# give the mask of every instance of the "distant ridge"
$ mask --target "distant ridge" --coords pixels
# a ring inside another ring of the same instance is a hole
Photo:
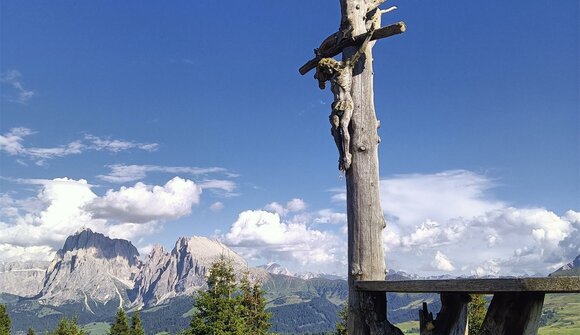
[[[573,261],[563,266],[553,273],[549,275],[552,276],[580,276],[580,255],[578,255]]]

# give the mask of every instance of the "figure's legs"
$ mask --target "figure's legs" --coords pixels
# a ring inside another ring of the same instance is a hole
[[[340,132],[340,120],[338,116],[334,111],[330,114],[329,120],[331,124],[331,133],[334,139],[336,145],[339,152],[339,170],[342,170],[342,159],[344,155],[342,143],[342,140]]]
[[[342,169],[340,169],[345,171],[349,169],[352,161],[352,156],[350,152],[350,136],[348,128],[352,117],[353,111],[352,105],[348,107],[350,108],[345,109],[341,119],[340,117],[340,127],[342,139],[342,153],[343,151],[342,160]]]

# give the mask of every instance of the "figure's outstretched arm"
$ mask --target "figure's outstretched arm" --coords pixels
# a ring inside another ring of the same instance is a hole
[[[372,24],[370,29],[367,33],[365,38],[359,48],[353,56],[347,60],[348,64],[348,65],[353,66],[357,63],[360,57],[365,53],[366,49],[366,48],[372,37],[375,30],[375,26],[376,25]]]

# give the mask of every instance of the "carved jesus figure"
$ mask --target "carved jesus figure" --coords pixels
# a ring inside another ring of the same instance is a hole
[[[370,30],[361,46],[353,56],[344,61],[338,61],[333,58],[322,58],[317,65],[315,77],[318,80],[320,89],[325,89],[327,80],[331,82],[331,90],[334,96],[334,100],[332,104],[332,111],[330,115],[331,131],[339,152],[339,170],[344,171],[348,170],[351,164],[352,158],[350,151],[350,136],[348,128],[353,114],[354,105],[351,93],[353,69],[361,56],[365,51],[367,45],[372,35],[373,29]]]

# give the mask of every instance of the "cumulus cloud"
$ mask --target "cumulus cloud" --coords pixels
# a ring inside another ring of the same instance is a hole
[[[286,206],[288,211],[291,212],[298,212],[303,211],[307,208],[307,204],[301,199],[295,198],[288,202]]]
[[[468,219],[491,210],[504,207],[505,203],[492,198],[489,190],[494,187],[494,183],[491,179],[473,172],[464,170],[453,170],[434,174],[419,174],[399,175],[392,178],[381,180],[380,189],[382,209],[390,217],[396,219],[398,225],[415,225],[428,219],[439,222],[444,222],[450,219],[461,217]]]
[[[157,166],[155,165],[128,165],[118,164],[106,166],[111,170],[109,174],[105,175],[99,175],[98,178],[105,181],[113,183],[123,183],[136,181],[144,179],[148,174],[153,172],[175,174],[185,174],[194,176],[211,174],[214,173],[223,173],[229,176],[235,176],[234,174],[230,174],[226,169],[219,167],[210,167],[206,168],[194,167]],[[222,187],[230,188],[232,191],[235,187],[234,183],[227,185],[221,185]]]
[[[333,224],[346,224],[347,222],[347,214],[345,213],[336,212],[332,210],[328,209],[322,209],[317,212],[314,221],[315,223],[326,224],[328,223]]]
[[[43,165],[47,160],[72,155],[80,154],[88,150],[94,150],[98,151],[103,150],[111,152],[118,152],[133,149],[152,151],[156,150],[158,144],[152,143],[150,144],[108,139],[104,140],[92,135],[86,135],[83,139],[75,140],[67,144],[51,147],[46,147],[42,148],[25,146],[23,143],[27,137],[36,133],[30,129],[23,127],[17,127],[0,136],[0,151],[9,155],[29,159],[33,161],[38,165]]]
[[[25,88],[21,78],[22,74],[17,70],[12,69],[0,74],[0,83],[1,83],[11,88],[12,92],[7,97],[10,101],[24,104],[33,97],[36,93],[33,91]]]
[[[505,202],[494,199],[490,192],[495,185],[493,180],[469,171],[457,170],[428,175],[403,175],[381,181],[381,193],[383,209],[389,222],[383,236],[385,249],[391,266],[413,272],[428,269],[479,275],[517,274],[521,275],[546,274],[573,258],[580,253],[577,212],[571,211],[562,216],[542,208],[516,208],[507,206]],[[425,254],[434,254],[438,257],[429,264],[419,264]],[[441,255],[453,266],[453,270],[448,266]]]
[[[174,219],[189,214],[193,205],[199,203],[200,196],[202,191],[200,186],[196,185],[193,181],[175,177],[163,186],[159,186],[147,185],[140,182],[136,183],[134,187],[121,187],[118,191],[110,190],[102,197],[93,200],[86,208],[92,213],[95,218],[115,219],[123,222],[140,223],[163,219]]]
[[[431,264],[435,269],[448,272],[455,270],[455,268],[448,257],[439,251],[438,250]]]
[[[222,238],[225,243],[235,248],[245,256],[254,259],[272,260],[273,259],[292,262],[304,265],[315,265],[319,266],[333,264],[339,261],[338,250],[338,239],[333,234],[313,229],[302,223],[291,223],[282,221],[280,214],[261,210],[251,210],[240,213],[238,219],[233,223],[228,232]]]
[[[66,178],[58,178],[53,180],[43,180],[38,182],[42,183],[42,187],[35,199],[30,199],[21,205],[14,202],[17,209],[20,213],[9,221],[0,223],[0,243],[6,244],[21,248],[37,247],[57,248],[66,237],[81,227],[86,226],[94,228],[103,228],[103,222],[99,220],[92,220],[91,215],[81,208],[91,202],[96,196],[91,190],[89,184],[84,180],[74,180]]]
[[[6,210],[0,211],[0,260],[22,257],[33,259],[49,259],[54,251],[61,247],[66,237],[85,227],[116,238],[132,239],[157,233],[163,228],[163,222],[189,214],[193,205],[199,203],[201,188],[191,181],[175,177],[162,186],[148,185],[138,183],[133,187],[125,187],[118,190],[108,190],[104,196],[99,196],[93,192],[92,187],[86,180],[77,180],[66,178],[58,178],[50,180],[36,179],[20,179],[14,181],[39,187],[38,193],[33,197],[22,199],[14,199],[10,194],[0,194],[0,204]]]
[[[266,205],[263,209],[274,212],[281,216],[285,216],[290,213],[302,212],[306,209],[308,205],[301,199],[297,198],[293,198],[284,205],[277,202],[273,202]]]

